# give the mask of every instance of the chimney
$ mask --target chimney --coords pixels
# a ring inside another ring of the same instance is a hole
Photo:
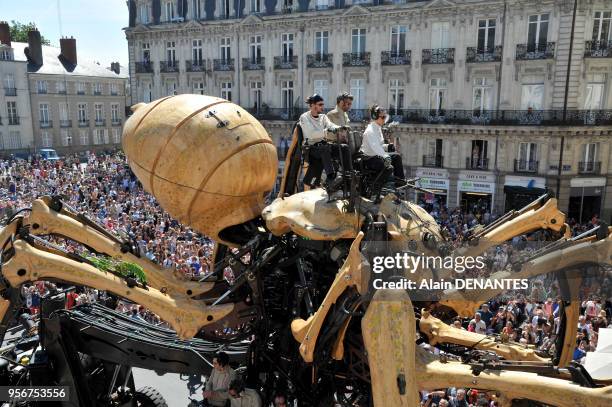
[[[11,47],[10,28],[9,24],[7,22],[3,21],[1,22],[0,23],[0,43],[9,46],[7,47]]]
[[[77,60],[76,41],[73,37],[69,38],[61,38],[60,41],[61,55],[69,64],[73,65],[77,65]]]
[[[28,31],[28,46],[26,49],[26,55],[29,61],[34,64],[39,66],[43,64],[43,57],[40,32],[36,29]]]
[[[112,62],[111,65],[111,71],[112,71],[117,74],[120,74],[120,63],[118,62]]]

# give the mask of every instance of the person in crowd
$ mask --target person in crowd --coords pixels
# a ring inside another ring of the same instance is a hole
[[[262,407],[262,402],[261,398],[255,389],[246,388],[242,380],[240,379],[233,379],[229,386],[228,393],[230,397],[231,407]]]
[[[203,393],[203,397],[206,403],[205,405],[222,407],[220,406],[225,406],[230,397],[228,391],[230,383],[236,378],[235,372],[229,365],[229,356],[224,352],[218,352],[216,356],[213,359],[213,368],[210,375],[206,381],[205,387]]]
[[[469,323],[474,325],[474,332],[481,334],[486,334],[486,329],[487,327],[485,322],[481,319],[481,315],[480,312],[476,312],[474,318]]]

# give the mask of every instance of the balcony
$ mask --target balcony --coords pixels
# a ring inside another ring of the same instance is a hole
[[[248,71],[265,70],[265,59],[264,57],[260,57],[258,58],[242,58],[242,69]]]
[[[115,118],[111,119],[111,125],[114,126],[121,126],[122,123],[122,119],[120,118]]]
[[[104,119],[96,119],[94,123],[96,127],[104,127],[106,124],[106,120]]]
[[[275,56],[274,59],[274,69],[296,69],[297,67],[297,63],[298,59],[296,55],[287,55],[285,56]]]
[[[115,91],[111,90],[110,93],[111,96],[118,96],[118,91],[114,90]]]
[[[319,53],[315,54],[307,54],[307,68],[333,68],[333,54],[323,53]]]
[[[466,160],[466,169],[477,170],[488,170],[489,168],[489,159],[487,158],[477,158],[467,157]]]
[[[213,62],[213,70],[216,71],[234,71],[234,61],[233,57],[228,59],[214,59]]]
[[[58,90],[57,93],[62,95],[66,95],[67,93],[68,92],[64,89],[60,89],[62,90]]]
[[[536,44],[517,44],[516,51],[516,60],[539,60],[552,59],[554,58],[555,48],[556,42],[549,42],[545,44],[544,43]]]
[[[40,94],[47,94],[47,89],[43,89],[39,88],[38,90],[37,88],[37,93]]]
[[[411,65],[411,50],[406,50],[404,51],[385,51],[381,52],[381,65],[385,66],[394,65]]]
[[[289,120],[293,121],[299,119],[300,115],[306,111],[306,109],[292,108],[270,108],[266,106],[263,106],[258,108],[247,109],[254,117],[260,120]]]
[[[612,58],[612,53],[610,50],[612,44],[608,41],[604,40],[598,41],[586,41],[585,46],[585,57],[590,58]]]
[[[13,87],[9,88],[6,88],[5,86],[5,96],[17,96],[17,89]]]
[[[579,174],[599,174],[601,169],[601,162],[579,162],[578,169]]]
[[[149,61],[144,61],[142,62],[135,62],[135,69],[136,73],[153,73],[153,63]]]
[[[360,53],[343,53],[343,67],[365,67],[370,66],[370,52],[362,52]]]
[[[476,63],[497,62],[501,62],[502,58],[502,45],[496,46],[492,49],[479,49],[475,47],[467,47],[466,62],[469,63]]]
[[[102,91],[100,90],[94,90],[93,93],[94,96],[98,96],[102,95]]]
[[[72,127],[72,121],[70,120],[60,120],[60,127],[63,128],[68,128]]]
[[[455,50],[454,48],[438,48],[434,49],[422,49],[422,64],[454,64]]]
[[[85,95],[85,90],[77,90],[77,95]]]
[[[78,126],[79,127],[89,127],[89,120],[87,119],[79,119]]]
[[[519,173],[537,173],[539,164],[539,161],[514,160],[514,172]]]
[[[207,72],[206,65],[206,61],[204,60],[187,60],[186,63],[186,71],[189,72]]]
[[[9,116],[8,119],[8,125],[19,125],[20,123],[20,118],[17,116]]]
[[[445,157],[438,155],[423,155],[423,167],[443,168],[443,158]]]
[[[179,65],[178,61],[161,61],[160,64],[160,72],[168,73],[179,72]]]
[[[40,124],[40,128],[49,128],[53,127],[53,123],[52,120],[42,120],[38,123]]]

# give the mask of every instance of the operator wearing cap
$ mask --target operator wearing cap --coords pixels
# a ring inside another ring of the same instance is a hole
[[[336,132],[344,127],[331,122],[323,112],[324,108],[324,100],[320,95],[315,94],[306,99],[310,109],[299,117],[298,123],[302,130],[304,140],[304,144],[309,146],[309,166],[303,179],[304,184],[309,186],[314,187],[319,185],[322,170],[316,161],[319,160],[325,170],[328,184],[332,183],[336,177],[336,173],[333,165],[331,145],[326,139],[327,132]]]
[[[387,118],[387,114],[383,108],[375,104],[370,110],[371,121],[364,132],[362,144],[360,150],[365,156],[365,165],[372,170],[381,172],[377,179],[377,185],[379,190],[392,173],[395,177],[395,186],[400,186],[405,185],[405,179],[402,161],[399,154],[394,152],[390,153],[385,150],[384,140],[382,128]]]

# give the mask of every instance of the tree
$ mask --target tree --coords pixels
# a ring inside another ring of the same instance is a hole
[[[32,22],[25,24],[19,22],[11,21],[10,32],[11,40],[17,42],[23,42],[28,43],[28,31],[36,28],[35,24]],[[41,35],[41,43],[44,45],[50,45],[50,41]]]

